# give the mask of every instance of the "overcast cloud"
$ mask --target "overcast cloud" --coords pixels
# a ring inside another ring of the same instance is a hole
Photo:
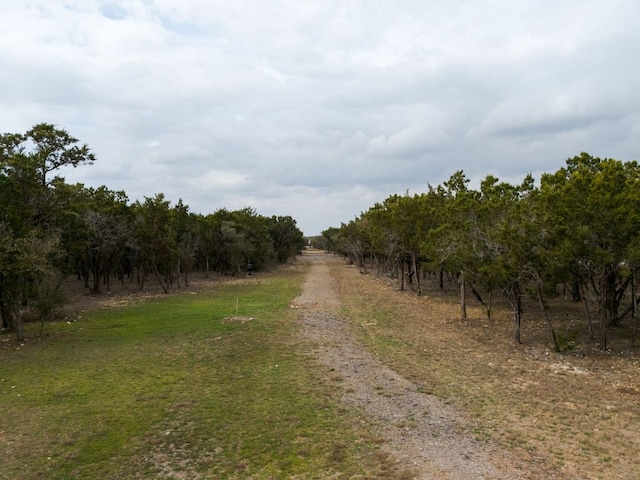
[[[67,181],[125,191],[132,201],[162,193],[175,204],[180,197],[194,212],[207,214],[221,208],[253,207],[262,215],[292,215],[307,236],[347,221],[394,193],[425,191],[427,183],[438,185],[459,169],[476,182],[488,174],[517,183],[528,173],[555,172],[570,157],[583,152],[627,161],[640,158],[640,27],[640,3],[636,0],[423,0],[313,0],[121,0],[0,0],[0,132],[23,132],[39,122],[54,123],[90,146],[98,158],[97,163],[65,172]]]

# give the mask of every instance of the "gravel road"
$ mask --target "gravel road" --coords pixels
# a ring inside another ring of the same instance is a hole
[[[507,452],[502,452],[488,444],[476,441],[470,433],[472,426],[465,422],[463,415],[434,396],[422,393],[418,386],[384,365],[367,351],[355,338],[350,329],[349,322],[338,314],[340,301],[329,266],[330,262],[341,262],[335,257],[323,254],[305,253],[301,260],[310,263],[310,268],[303,286],[302,294],[295,300],[294,307],[300,309],[301,334],[312,344],[312,354],[318,362],[342,379],[342,399],[345,404],[362,411],[379,429],[379,435],[385,439],[384,447],[402,466],[415,473],[414,479],[436,479],[459,480],[482,479],[522,479],[531,477],[517,468]]]

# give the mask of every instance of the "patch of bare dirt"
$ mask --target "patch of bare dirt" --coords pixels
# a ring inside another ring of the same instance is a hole
[[[112,282],[108,290],[104,285],[103,290],[100,294],[93,294],[85,288],[82,280],[78,280],[74,277],[67,278],[63,286],[68,302],[64,309],[64,314],[74,316],[86,310],[103,309],[130,305],[147,301],[158,296],[169,295],[177,293],[195,294],[200,291],[209,289],[216,285],[252,282],[260,282],[260,275],[247,276],[243,275],[233,276],[223,276],[213,273],[207,279],[199,272],[198,274],[192,274],[187,285],[183,279],[180,284],[174,282],[168,293],[164,293],[161,287],[157,282],[151,281],[146,282],[142,291],[134,279],[127,279],[123,282]]]
[[[236,316],[232,317],[226,317],[221,320],[224,323],[245,323],[251,321],[255,320],[254,319],[253,317],[245,316]]]

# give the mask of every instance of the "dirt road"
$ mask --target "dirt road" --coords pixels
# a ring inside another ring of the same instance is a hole
[[[340,302],[329,264],[341,260],[329,255],[308,253],[301,257],[310,267],[301,296],[296,299],[295,306],[300,308],[301,333],[313,346],[313,354],[319,363],[340,378],[342,386],[342,401],[360,411],[379,428],[379,434],[386,440],[383,448],[418,479],[445,479],[450,480],[531,478],[510,461],[507,454],[474,439],[470,433],[471,426],[463,422],[461,414],[432,395],[421,393],[419,387],[388,368],[366,351],[350,331],[349,322],[338,314]]]

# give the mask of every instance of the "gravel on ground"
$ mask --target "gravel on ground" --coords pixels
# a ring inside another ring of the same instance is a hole
[[[312,354],[316,361],[340,379],[342,400],[346,405],[359,410],[375,425],[384,441],[383,448],[418,479],[468,480],[473,479],[522,479],[531,477],[516,466],[508,454],[487,443],[476,440],[471,433],[473,426],[466,421],[464,415],[434,396],[421,392],[421,386],[413,383],[386,366],[368,352],[356,339],[350,329],[349,322],[339,314],[340,299],[328,263],[338,261],[335,257],[319,253],[305,253],[301,260],[310,264],[301,295],[295,301],[293,307],[300,309],[301,334],[312,346]]]

